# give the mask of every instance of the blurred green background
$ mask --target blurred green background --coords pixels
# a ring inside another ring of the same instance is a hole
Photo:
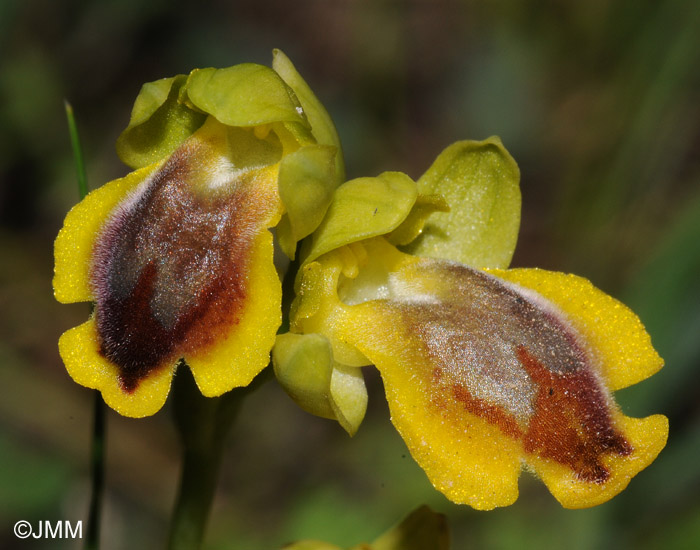
[[[266,550],[298,538],[321,538],[344,546],[371,539],[423,502],[448,515],[455,549],[476,548],[700,548],[700,167],[700,3],[692,0],[478,2],[450,0],[165,1],[1,0],[0,11],[0,548],[76,548],[76,542],[18,541],[11,532],[16,520],[84,520],[87,505],[91,392],[72,383],[61,364],[55,344],[60,333],[85,319],[88,305],[60,306],[51,297],[52,242],[77,194],[62,99],[72,101],[82,135],[91,187],[125,174],[112,148],[143,82],[205,66],[226,66],[247,61],[269,64],[273,46],[286,51],[332,114],[344,144],[349,177],[400,169],[417,179],[442,149],[453,141],[499,135],[522,169],[523,227],[513,264],[576,272],[634,308],[646,325],[667,366],[654,378],[616,394],[626,413],[639,416],[662,412],[672,419],[668,448],[619,496],[596,509],[563,511],[540,483],[524,473],[519,501],[509,508],[486,513],[452,505],[432,488],[391,426],[378,375],[368,370],[369,415],[353,440],[334,423],[302,413],[272,382],[250,397],[230,435],[206,547]],[[136,421],[110,413],[103,541],[105,549],[163,547],[179,468],[178,443],[167,407],[153,418]]]

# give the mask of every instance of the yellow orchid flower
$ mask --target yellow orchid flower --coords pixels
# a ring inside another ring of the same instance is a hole
[[[58,346],[68,372],[77,383],[100,390],[107,404],[125,416],[140,417],[156,413],[165,402],[176,365],[184,359],[204,396],[215,396],[248,383],[267,365],[281,317],[281,286],[273,261],[273,237],[269,230],[276,225],[281,248],[293,257],[297,241],[312,232],[321,220],[342,173],[342,162],[334,129],[327,114],[285,55],[276,51],[272,68],[247,63],[224,69],[205,69],[144,85],[135,103],[130,124],[118,140],[117,148],[122,160],[136,171],[96,189],[70,211],[55,243],[54,295],[62,303],[89,301],[96,305],[89,321],[63,334]]]
[[[666,444],[668,420],[660,414],[641,419],[626,417],[613,400],[612,392],[636,383],[655,373],[663,365],[639,319],[627,308],[580,277],[534,269],[505,269],[515,243],[511,211],[519,210],[518,175],[516,166],[496,139],[480,143],[466,142],[449,147],[417,184],[396,172],[349,182],[340,187],[325,219],[316,232],[297,279],[290,334],[279,336],[274,358],[279,380],[304,408],[317,414],[324,396],[299,390],[289,374],[304,371],[300,365],[313,364],[316,373],[324,361],[317,349],[328,349],[325,371],[332,382],[324,394],[333,406],[321,416],[336,417],[351,434],[359,424],[345,425],[358,406],[335,406],[362,392],[358,385],[332,388],[335,370],[361,375],[361,366],[374,364],[382,376],[393,422],[418,464],[424,469],[432,483],[451,500],[484,510],[513,503],[518,497],[518,477],[523,466],[540,477],[560,503],[567,508],[589,507],[607,501],[626,487],[632,477],[651,463]],[[437,207],[436,221],[425,224],[425,216],[414,215],[440,183],[448,187],[446,196],[473,195],[471,207],[460,204],[448,212]],[[459,231],[479,233],[489,245],[482,248],[471,238],[460,248]],[[405,254],[395,244],[426,253],[435,252],[436,259]],[[365,186],[384,198],[361,204]],[[451,237],[454,248],[443,249],[460,260],[439,258],[442,246]],[[408,243],[424,226],[433,237]]]

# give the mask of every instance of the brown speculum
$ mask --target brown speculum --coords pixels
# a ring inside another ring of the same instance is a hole
[[[426,261],[424,276],[440,279],[439,288],[450,288],[438,305],[407,301],[388,301],[389,305],[400,312],[410,333],[417,337],[431,366],[424,374],[435,389],[433,401],[436,406],[445,408],[445,395],[461,404],[464,409],[495,424],[508,436],[522,440],[525,452],[566,465],[583,481],[604,483],[611,475],[600,459],[606,453],[626,456],[632,453],[633,448],[614,424],[607,392],[595,373],[593,360],[576,331],[562,315],[544,300],[479,271],[455,264]]]
[[[208,196],[194,192],[188,182],[196,155],[196,145],[182,147],[112,215],[99,237],[95,247],[92,280],[96,296],[96,319],[101,354],[119,368],[121,386],[126,391],[133,391],[142,379],[156,369],[169,367],[189,351],[206,347],[222,336],[230,325],[237,323],[247,294],[246,271],[259,218],[247,187],[233,177],[230,182],[218,182],[217,192]]]

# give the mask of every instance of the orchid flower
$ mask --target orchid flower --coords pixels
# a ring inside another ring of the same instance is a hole
[[[339,188],[323,222],[315,232],[297,279],[297,296],[292,307],[291,333],[280,335],[273,354],[278,377],[295,401],[312,413],[337,419],[349,433],[355,433],[364,414],[366,395],[360,366],[375,365],[381,374],[393,422],[418,464],[424,469],[434,486],[453,501],[484,510],[513,503],[518,497],[518,476],[523,467],[538,475],[564,507],[579,508],[603,503],[625,488],[632,477],[652,462],[667,442],[668,420],[660,414],[641,419],[626,417],[613,400],[612,392],[640,381],[655,373],[663,365],[639,319],[625,306],[580,277],[536,269],[505,269],[514,250],[520,207],[517,166],[496,138],[483,142],[461,142],[447,149],[417,184],[399,172],[349,181]],[[399,251],[399,246],[419,255]],[[447,200],[434,197],[440,191]]]
[[[368,403],[362,368],[373,364],[381,374],[394,425],[435,487],[455,502],[482,509],[508,505],[517,499],[519,473],[525,467],[539,477],[565,508],[599,505],[617,494],[665,447],[668,420],[659,414],[640,419],[625,416],[613,399],[613,392],[651,376],[663,366],[640,320],[625,306],[580,277],[535,269],[509,269],[520,224],[519,169],[498,139],[459,142],[447,148],[417,182],[399,171],[345,181],[339,139],[330,117],[287,58],[277,50],[271,68],[246,63],[225,69],[203,69],[144,85],[135,103],[130,123],[117,142],[118,154],[135,171],[94,191],[70,211],[56,241],[54,291],[59,302],[94,302],[90,320],[62,334],[58,349],[73,380],[101,392],[106,403],[124,416],[139,417],[157,413],[167,398],[175,369],[188,366],[202,395],[217,396],[250,383],[272,360],[278,381],[303,410],[335,420],[352,436],[360,426]],[[283,311],[280,276],[273,260],[274,244],[299,263],[291,311]],[[275,336],[284,315],[289,321],[289,332]]]
[[[277,50],[272,68],[247,63],[224,69],[203,69],[144,85],[135,103],[129,125],[117,142],[118,154],[135,171],[95,190],[69,212],[55,243],[54,295],[62,303],[93,301],[95,310],[87,322],[62,334],[58,348],[70,375],[80,384],[100,390],[107,404],[123,415],[137,417],[154,414],[165,403],[177,363],[184,359],[203,395],[213,397],[247,384],[269,363],[269,356],[281,318],[281,285],[273,260],[273,237],[269,229],[276,226],[280,247],[293,258],[297,241],[312,232],[321,220],[343,171],[335,130],[328,115],[288,59]]]

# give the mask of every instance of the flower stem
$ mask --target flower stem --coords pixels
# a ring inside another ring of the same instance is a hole
[[[178,497],[172,517],[168,546],[169,550],[190,549],[196,549],[201,547],[215,490],[221,458],[221,452],[219,448],[212,452],[200,452],[185,450],[183,458],[183,466]]]
[[[173,402],[176,426],[181,436],[183,448],[183,462],[179,489],[171,520],[167,550],[196,550],[201,548],[216,488],[226,434],[234,421],[244,397],[258,388],[274,376],[271,366],[262,371],[248,387],[237,388],[217,398],[207,398],[201,395],[186,364],[181,360],[173,385]],[[279,332],[286,332],[289,326],[288,311],[294,294],[293,285],[300,264],[298,258],[289,265],[282,284],[283,292],[283,318]]]
[[[195,550],[201,547],[217,483],[226,434],[236,416],[244,397],[270,378],[271,369],[265,369],[248,387],[235,389],[220,397],[208,398],[201,395],[186,365],[181,363],[174,381],[173,396],[175,419],[183,444],[183,463],[179,489],[172,517],[167,549],[172,550]]]
[[[101,394],[96,390],[94,394],[93,433],[91,455],[91,467],[92,491],[88,517],[85,544],[84,549],[89,550],[95,550],[99,549],[100,529],[100,522],[102,506],[102,500],[104,485],[104,464],[106,433],[105,407]]]
[[[106,431],[106,423],[105,406],[100,393],[96,390],[94,394],[93,417],[93,430],[90,462],[91,466],[91,498],[89,506],[86,534],[84,549],[89,550],[97,550],[99,547],[102,500],[104,485],[104,466]],[[64,104],[74,160],[76,169],[79,197],[81,201],[88,193],[87,178],[79,135],[72,107],[66,99]]]

